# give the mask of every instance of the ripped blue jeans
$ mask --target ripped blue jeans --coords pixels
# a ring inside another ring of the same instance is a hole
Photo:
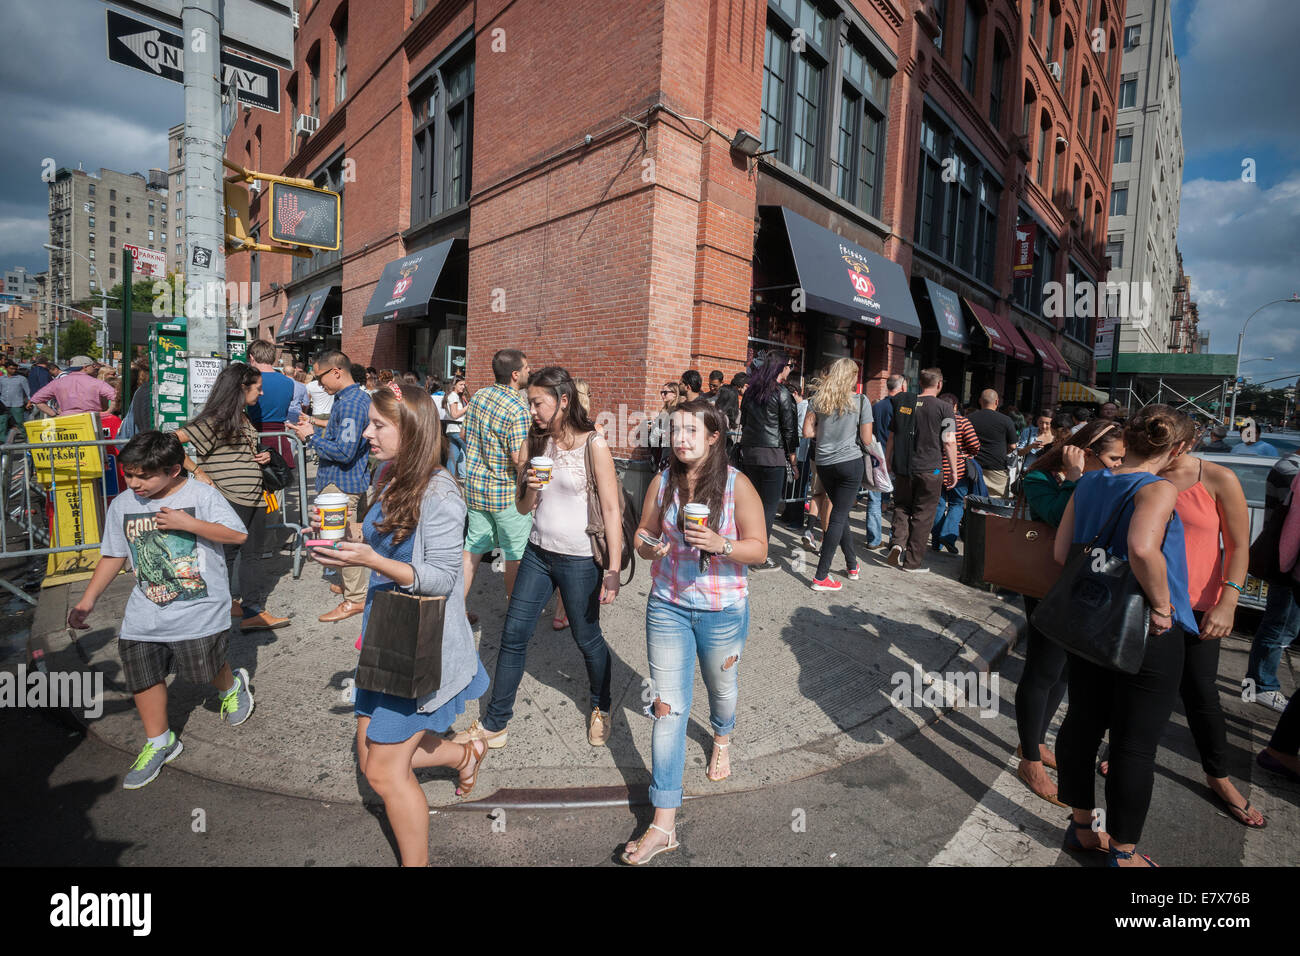
[[[646,613],[647,648],[653,696],[645,711],[655,719],[652,737],[652,781],[648,796],[655,808],[678,808],[682,802],[687,729],[693,697],[695,665],[697,655],[709,700],[711,730],[716,737],[731,733],[735,723],[740,658],[747,637],[749,618],[747,598],[721,611],[697,611],[650,596]],[[655,700],[667,705],[669,714],[660,718],[654,715]]]

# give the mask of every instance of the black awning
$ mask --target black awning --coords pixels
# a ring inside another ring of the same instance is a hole
[[[780,209],[806,308],[919,338],[922,331],[905,274],[899,265],[878,254],[869,251],[784,207],[761,207],[766,210]]]
[[[304,294],[290,300],[276,334],[276,341],[284,341],[293,333],[295,326],[308,297]]]
[[[379,279],[363,318],[363,325],[373,325],[413,318],[419,318],[428,314],[428,305],[446,262],[457,239],[453,238],[410,254],[386,265]]]
[[[316,289],[308,296],[304,307],[292,333],[295,338],[302,338],[310,335],[325,311],[325,303],[330,294],[340,290],[339,286],[331,285]]]
[[[937,329],[942,346],[969,354],[970,344],[959,296],[954,292],[929,279],[923,280],[929,305],[928,311]]]

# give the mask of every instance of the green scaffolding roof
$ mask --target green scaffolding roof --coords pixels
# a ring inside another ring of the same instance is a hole
[[[1236,372],[1236,354],[1195,353],[1182,354],[1174,353],[1119,353],[1117,374],[1139,376],[1169,376],[1173,377],[1200,376],[1232,379]],[[1112,363],[1110,359],[1097,359],[1097,371],[1098,375],[1110,373]]]

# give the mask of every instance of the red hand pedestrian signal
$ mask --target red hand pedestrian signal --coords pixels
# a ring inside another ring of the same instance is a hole
[[[340,195],[335,192],[308,186],[273,182],[271,186],[272,223],[271,234],[276,241],[319,249],[336,250],[340,244]]]
[[[293,233],[306,215],[305,211],[300,210],[297,196],[293,194],[279,196],[278,211],[278,219],[287,232]]]

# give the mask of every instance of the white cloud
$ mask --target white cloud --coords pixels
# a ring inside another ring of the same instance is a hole
[[[1201,331],[1211,333],[1211,351],[1219,353],[1235,352],[1237,336],[1248,315],[1266,303],[1300,292],[1300,264],[1295,255],[1300,246],[1300,170],[1268,190],[1236,180],[1218,181],[1199,179],[1184,183],[1181,197],[1179,244],[1184,257],[1184,269],[1192,278],[1192,298],[1198,303]],[[1276,356],[1276,362],[1253,365],[1250,372],[1259,379],[1300,372],[1300,305],[1279,304],[1262,311],[1250,321],[1243,350],[1244,358]]]

